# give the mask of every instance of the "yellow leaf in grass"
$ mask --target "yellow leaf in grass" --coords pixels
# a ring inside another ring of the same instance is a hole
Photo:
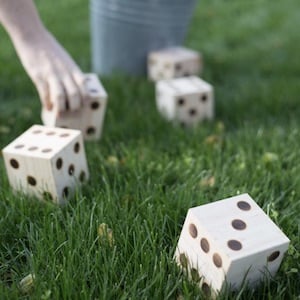
[[[207,136],[204,142],[209,145],[213,145],[220,144],[222,142],[222,138],[218,135],[212,134],[214,135],[211,135]]]
[[[26,276],[20,281],[19,286],[21,293],[26,294],[27,294],[32,291],[33,287],[34,287],[34,283],[35,275],[33,274],[29,274]]]
[[[215,177],[213,176],[208,176],[210,177],[203,178],[200,182],[200,186],[203,187],[208,187],[212,188],[215,184]]]
[[[108,164],[113,165],[115,166],[119,164],[119,161],[117,157],[115,156],[108,156],[107,161]]]
[[[5,125],[1,126],[0,127],[0,134],[7,134],[11,132],[11,128],[7,126],[3,126]]]
[[[98,228],[98,235],[99,237],[102,242],[108,242],[111,247],[114,245],[114,241],[112,228],[111,230],[106,223],[101,223]]]

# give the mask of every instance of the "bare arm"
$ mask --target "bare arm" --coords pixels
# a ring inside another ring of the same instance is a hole
[[[8,33],[13,43],[23,65],[25,69],[37,88],[42,104],[49,109],[55,108],[59,112],[68,109],[75,110],[79,109],[82,103],[83,99],[81,88],[83,80],[83,75],[80,69],[69,55],[44,26],[40,18],[32,0],[0,0],[0,21]]]
[[[35,6],[31,0],[0,0],[0,20],[12,39],[15,44],[21,39],[33,38],[39,34],[44,34],[41,32],[45,31],[45,30],[36,10]]]

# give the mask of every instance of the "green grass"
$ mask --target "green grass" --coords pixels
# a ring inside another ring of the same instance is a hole
[[[216,120],[188,132],[170,125],[160,118],[155,108],[153,84],[142,78],[119,75],[102,79],[110,97],[103,138],[99,143],[85,143],[91,178],[90,182],[63,208],[41,203],[23,195],[14,195],[9,186],[2,158],[0,162],[0,299],[201,299],[202,295],[196,284],[188,281],[172,260],[176,245],[188,208],[245,192],[249,193],[291,239],[291,246],[276,277],[265,281],[254,291],[244,289],[238,293],[225,292],[219,299],[300,299],[300,235],[300,140],[299,69],[300,21],[298,0],[272,1],[265,0],[243,1],[202,0],[199,4],[187,38],[186,45],[202,52],[205,60],[204,78],[214,85],[216,97]],[[2,148],[33,124],[40,123],[40,104],[34,88],[21,66],[5,32],[1,29],[0,70],[0,147]],[[90,71],[90,56],[88,11],[87,2],[77,0],[59,1],[38,1],[41,14],[47,25],[85,71]],[[100,223],[107,223],[112,230],[115,242],[113,247],[97,238],[97,229]],[[18,287],[19,281],[31,272],[35,274],[34,288],[29,295],[22,294]],[[216,180],[214,186],[202,186],[200,181],[212,175]],[[220,142],[208,143],[206,138],[213,135],[219,137]],[[268,152],[275,154],[272,159],[265,158]],[[115,163],[111,156],[119,160]]]

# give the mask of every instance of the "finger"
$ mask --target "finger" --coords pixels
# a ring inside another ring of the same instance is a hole
[[[84,97],[86,101],[90,101],[94,99],[99,97],[99,93],[100,93],[98,77],[97,75],[92,73],[89,73],[84,75],[84,82],[81,86],[82,93],[84,94]]]
[[[65,75],[62,81],[66,95],[66,96],[70,110],[75,111],[73,110],[77,110],[81,107],[82,101],[81,93],[79,88],[71,76],[67,75]]]
[[[63,78],[64,86],[66,90],[67,95],[69,98],[70,109],[75,110],[79,108],[83,103],[85,99],[85,94],[81,87],[83,86],[84,80],[84,75],[80,69],[70,56],[64,51],[62,51],[61,56],[61,60],[65,64],[58,63],[56,66],[60,74],[68,74]]]
[[[82,73],[80,69],[79,71],[72,72],[74,80],[76,83],[80,91],[82,101],[84,103],[90,100],[89,95],[88,84],[89,78],[87,75],[87,74]]]
[[[49,90],[49,88],[47,82],[40,77],[37,77],[33,79],[33,81],[35,85],[39,95],[39,97],[43,107],[50,111],[51,110],[53,109],[53,104],[50,99]]]
[[[64,51],[64,60],[66,64],[64,68],[67,69],[73,80],[73,81],[76,85],[80,95],[81,104],[88,100],[88,95],[85,84],[86,76],[81,70],[71,57],[66,53]]]
[[[57,108],[58,112],[62,112],[68,109],[67,104],[67,99],[65,91],[63,86],[56,76],[50,76],[48,79],[49,92],[50,96],[50,100],[56,108]]]
[[[74,69],[73,67],[71,71],[70,71],[74,80],[78,86],[82,86],[84,84],[86,76],[85,75],[81,70],[76,67]]]

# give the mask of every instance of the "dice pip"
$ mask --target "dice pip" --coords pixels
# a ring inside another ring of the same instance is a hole
[[[57,128],[51,128],[39,125],[34,125],[3,149],[2,151],[7,172],[10,184],[14,190],[23,192],[41,199],[46,199],[61,204],[65,203],[68,198],[74,193],[77,185],[87,180],[89,176],[82,135],[80,131],[76,130]]]
[[[158,111],[168,120],[182,125],[183,126],[193,126],[204,120],[211,120],[214,115],[214,102],[213,87],[203,80],[195,76],[187,77],[160,81],[156,83],[156,103]]]
[[[86,74],[84,82],[85,88],[83,89],[87,92],[87,97],[80,110],[76,111],[67,111],[59,115],[58,114],[56,109],[54,108],[50,111],[45,108],[42,108],[41,117],[44,125],[48,126],[74,129],[81,130],[85,140],[98,140],[101,136],[105,114],[107,101],[107,94],[105,90],[95,74]]]
[[[202,58],[201,54],[195,51],[182,47],[170,47],[162,50],[151,52],[148,56],[148,76],[150,80],[155,81],[174,78],[182,77],[186,76],[199,75],[202,70]]]
[[[244,281],[252,288],[261,281],[265,276],[274,276],[278,269],[289,244],[289,240],[247,193],[233,197],[189,209],[178,243],[174,257],[180,266],[185,269],[190,276],[199,280],[199,283],[205,292],[211,287],[213,294],[218,293],[225,285],[233,289],[239,289]]]

